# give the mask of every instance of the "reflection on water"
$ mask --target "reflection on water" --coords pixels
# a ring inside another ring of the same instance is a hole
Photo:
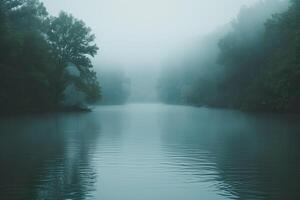
[[[100,132],[100,125],[92,117],[81,114],[76,115],[57,115],[26,117],[22,118],[5,120],[1,122],[0,158],[1,166],[0,192],[2,198],[9,199],[84,199],[89,191],[94,190],[93,184],[96,180],[95,169],[90,164],[91,154],[95,148],[95,140]]]
[[[189,178],[192,182],[209,182],[215,186],[217,192],[232,199],[299,199],[298,184],[300,177],[300,157],[299,136],[300,124],[297,118],[290,116],[252,115],[229,111],[175,107],[171,111],[167,112],[161,123],[161,127],[164,127],[162,136],[163,140],[163,147],[172,164],[177,163],[179,167],[175,168],[180,172],[183,171],[188,174]],[[171,128],[170,124],[177,124]],[[178,116],[176,113],[182,113]]]
[[[184,199],[191,200],[203,199],[207,200],[230,199],[300,199],[297,182],[300,178],[300,139],[300,120],[292,116],[287,116],[256,114],[248,114],[232,111],[176,106],[137,104],[137,105],[97,107],[94,112],[81,114],[57,114],[12,118],[0,121],[0,199],[68,199],[143,200],[164,199],[180,200]]]

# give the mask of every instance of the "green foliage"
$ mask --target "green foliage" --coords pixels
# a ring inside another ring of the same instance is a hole
[[[258,110],[267,109],[266,106],[270,104],[266,102],[261,95],[267,94],[270,95],[267,91],[263,90],[261,86],[261,79],[267,78],[264,74],[266,70],[267,60],[270,53],[270,48],[267,44],[265,34],[266,30],[265,21],[273,15],[271,14],[283,12],[287,6],[285,2],[266,0],[268,1],[263,1],[251,7],[243,8],[232,26],[233,30],[228,33],[219,41],[220,53],[218,61],[224,68],[224,75],[219,83],[218,83],[224,95],[222,100],[225,106],[242,109],[256,109]]]
[[[69,62],[73,63],[80,68],[79,66],[86,67],[92,67],[91,60],[86,56],[93,56],[97,53],[98,47],[93,43],[95,39],[95,35],[91,34],[91,29],[87,27],[84,22],[76,19],[71,15],[69,15],[65,12],[61,12],[58,17],[51,17],[49,25],[49,29],[47,33],[49,42],[53,52],[58,59],[59,57],[59,61],[65,64]]]
[[[58,17],[50,17],[47,33],[48,38],[47,39],[49,43],[51,48],[51,52],[57,60],[57,62],[66,67],[70,63],[74,64],[80,72],[80,77],[74,79],[70,79],[70,81],[73,81],[79,90],[87,95],[88,102],[94,102],[98,100],[101,96],[99,82],[98,84],[96,73],[90,69],[93,67],[89,57],[89,56],[93,56],[98,52],[98,47],[94,43],[95,35],[91,34],[91,29],[87,27],[83,21],[75,19],[72,15],[68,15],[66,12],[61,12]]]
[[[95,74],[91,69],[92,66],[89,59],[86,55],[94,56],[97,50],[97,46],[89,44],[95,39],[90,33],[90,29],[86,28],[83,22],[77,20],[69,15],[62,13],[58,18],[50,17],[42,3],[37,0],[1,0],[0,3],[0,113],[43,111],[58,109],[61,105],[64,98],[64,90],[71,81],[65,69],[68,62],[81,63],[78,67],[82,69],[81,80],[76,81],[81,83],[83,91],[87,93],[87,100],[98,98],[100,97],[100,88],[95,78]],[[50,40],[51,36],[48,31],[52,30],[54,33],[53,26],[54,21],[59,26],[65,27],[64,31],[62,30],[55,33],[57,37],[65,39],[66,51],[73,51],[65,58],[66,52],[61,51],[57,52],[54,51],[55,40]],[[71,19],[72,23],[65,24],[64,18]],[[75,36],[71,37],[70,31],[77,31]],[[79,39],[74,42],[75,38]],[[71,56],[72,60],[68,60]]]
[[[299,30],[300,20],[300,4],[298,0],[293,0],[290,5],[284,1],[278,1],[266,0],[260,2],[253,6],[243,8],[237,18],[232,24],[232,29],[220,38],[214,37],[218,42],[219,52],[215,51],[219,58],[216,60],[214,56],[210,56],[211,62],[203,62],[203,56],[198,56],[198,61],[192,71],[187,73],[193,77],[197,76],[196,81],[190,82],[188,93],[179,92],[181,102],[200,105],[217,106],[249,110],[288,112],[300,112],[300,34]],[[179,75],[173,83],[178,85],[170,91],[177,91],[186,88],[187,81],[183,79],[188,76]],[[182,70],[175,73],[182,74],[182,71],[187,71],[188,66],[185,61]],[[199,74],[199,69],[209,69],[205,71],[201,70]],[[214,46],[213,43],[205,46]],[[213,63],[217,60],[217,64]]]
[[[267,62],[265,74],[265,78],[262,80],[265,91],[266,90],[273,95],[272,99],[276,102],[273,109],[276,110],[288,112],[300,112],[300,87],[299,89],[300,81],[300,35],[299,31],[300,17],[300,2],[293,0],[291,6],[287,12],[275,16],[266,23],[266,43],[271,47]],[[276,39],[275,43],[270,39]]]

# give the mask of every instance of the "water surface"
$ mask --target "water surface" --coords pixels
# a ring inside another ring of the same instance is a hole
[[[183,106],[170,106],[159,104],[134,104],[123,106],[108,106],[96,107],[92,113],[79,113],[38,115],[5,119],[0,120],[0,199],[79,199],[124,200],[213,200],[250,199],[300,199],[298,183],[300,179],[300,121],[298,117],[286,115],[251,114],[234,111],[189,107]]]

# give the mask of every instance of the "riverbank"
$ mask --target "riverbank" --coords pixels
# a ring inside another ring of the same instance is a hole
[[[57,113],[80,113],[91,112],[92,110],[92,109],[86,106],[59,106],[61,107],[51,108],[29,108],[15,109],[11,109],[0,112],[0,118],[7,117],[19,116],[24,115],[40,114]]]
[[[239,111],[248,113],[252,113],[277,114],[287,114],[298,115],[300,114],[300,110],[294,109],[296,110],[291,110],[275,109],[271,109],[271,106],[267,106],[263,108],[261,107],[256,107],[238,106],[233,106],[222,104],[205,104],[187,103],[180,103],[178,104],[169,104],[172,105],[183,105],[195,107],[202,107],[216,109],[222,109]]]

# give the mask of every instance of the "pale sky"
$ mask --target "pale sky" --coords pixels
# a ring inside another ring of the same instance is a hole
[[[236,16],[239,10],[242,5],[248,5],[258,0],[43,0],[48,10],[51,14],[56,15],[62,10],[71,13],[77,18],[84,20],[87,25],[91,27],[97,38],[97,43],[100,49],[99,53],[94,60],[95,63],[101,61],[117,63],[130,67],[137,67],[150,66],[155,67],[166,54],[175,46],[180,43],[186,42],[196,37],[200,37],[229,22]]]

